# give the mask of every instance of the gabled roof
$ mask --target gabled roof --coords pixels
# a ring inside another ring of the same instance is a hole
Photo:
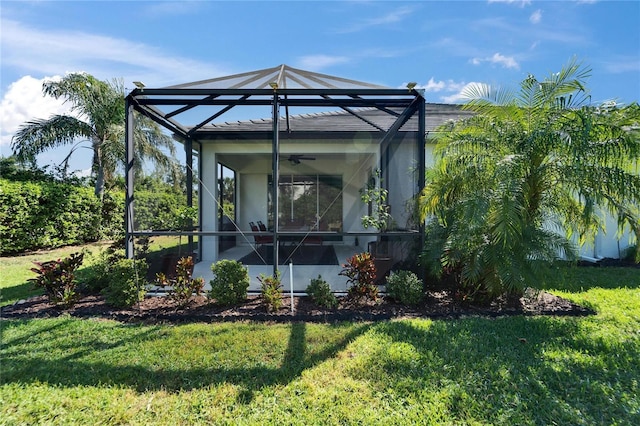
[[[388,87],[373,84],[304,70],[298,69],[283,64],[275,67],[221,77],[172,86],[169,88],[178,89],[267,89],[273,88],[272,83],[276,84],[278,89],[388,89]]]

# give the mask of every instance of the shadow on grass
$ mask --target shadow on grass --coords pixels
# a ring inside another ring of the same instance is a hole
[[[4,306],[12,303],[16,301],[37,295],[43,294],[42,290],[34,287],[33,283],[25,282],[25,283],[10,287],[0,288],[0,306]]]
[[[52,333],[53,327],[45,325],[46,321],[7,321],[4,328],[19,327],[31,330],[27,334],[6,341],[2,353],[4,374],[0,378],[0,383],[45,383],[62,387],[93,386],[100,387],[107,386],[128,387],[140,392],[163,390],[169,392],[197,389],[227,383],[238,386],[237,402],[247,403],[253,400],[255,393],[268,386],[285,385],[297,378],[305,371],[334,356],[356,338],[370,328],[371,324],[337,325],[326,325],[336,337],[325,344],[315,345],[313,351],[308,350],[307,324],[301,322],[288,325],[290,330],[286,350],[271,356],[261,347],[271,345],[270,338],[262,337],[255,350],[261,353],[244,353],[243,343],[223,335],[237,325],[226,325],[217,330],[201,331],[210,338],[220,338],[235,342],[233,347],[223,349],[242,359],[220,360],[210,363],[159,354],[157,359],[136,363],[129,360],[138,358],[136,352],[142,345],[155,351],[179,351],[189,341],[189,337],[181,337],[180,342],[174,342],[179,348],[166,343],[167,336],[172,330],[162,326],[136,326],[108,323],[91,325],[89,331],[78,330],[87,326],[74,319],[60,319],[59,334]],[[248,333],[263,333],[266,326],[257,326]],[[29,348],[33,343],[32,335],[37,341],[38,349]],[[110,333],[117,337],[109,338]]]
[[[382,333],[390,339],[390,343],[375,347],[358,366],[349,372],[357,379],[369,381],[374,388],[381,388],[400,397],[410,398],[426,389],[444,405],[449,420],[461,419],[468,422],[475,418],[479,421],[500,424],[640,424],[640,417],[637,379],[640,375],[640,346],[637,339],[592,335],[593,328],[576,319],[547,317],[513,317],[495,320],[477,319],[426,322],[412,321],[387,322],[374,325],[371,334]]]

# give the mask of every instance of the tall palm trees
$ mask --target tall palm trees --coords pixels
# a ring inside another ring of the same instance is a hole
[[[536,277],[541,261],[553,260],[561,253],[575,255],[575,245],[569,241],[575,236],[581,244],[603,227],[603,211],[617,216],[620,227],[627,227],[640,237],[640,176],[633,169],[640,157],[640,107],[636,104],[621,108],[614,105],[590,106],[585,83],[591,71],[573,59],[559,72],[540,80],[531,75],[521,83],[518,91],[478,84],[469,88],[465,94],[469,100],[466,108],[478,113],[473,118],[452,125],[442,131],[438,147],[439,161],[428,177],[429,181],[420,199],[423,217],[430,217],[427,256],[438,269],[452,274],[465,294],[476,298],[491,297],[507,292],[519,292]]]
[[[24,123],[13,137],[12,148],[17,157],[22,160],[33,160],[37,154],[53,148],[65,145],[73,145],[69,154],[73,153],[79,142],[89,141],[93,152],[92,173],[95,178],[95,194],[102,199],[105,183],[113,178],[119,164],[124,163],[124,123],[125,119],[124,88],[120,81],[104,82],[86,73],[72,73],[57,81],[48,81],[43,84],[43,93],[57,99],[62,98],[71,103],[71,109],[79,118],[68,115],[55,115],[47,119],[38,119]],[[174,161],[164,152],[174,155],[174,147],[171,139],[163,134],[155,123],[143,117],[137,117],[135,141],[138,158],[151,160],[164,169],[173,169]]]

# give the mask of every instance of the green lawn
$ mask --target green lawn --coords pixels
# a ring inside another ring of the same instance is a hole
[[[10,257],[0,257],[0,294],[0,306],[10,304],[16,301],[33,295],[42,294],[42,291],[34,288],[27,280],[36,276],[30,269],[35,266],[32,262],[39,262],[62,258],[68,256],[73,252],[84,251],[86,257],[83,267],[91,266],[91,253],[97,254],[108,243],[95,243],[81,246],[70,246],[48,251],[40,251],[35,253]]]
[[[537,317],[469,318],[457,320],[402,320],[367,323],[314,324],[308,323],[280,324],[239,323],[167,325],[123,324],[111,321],[64,318],[31,320],[3,320],[2,329],[0,392],[0,424],[165,424],[176,425],[207,424],[398,424],[493,424],[640,425],[640,270],[607,268],[559,268],[553,279],[542,285],[576,302],[590,305],[598,315],[576,318]]]
[[[81,276],[84,270],[91,267],[101,250],[110,245],[106,242],[99,242],[80,246],[71,246],[19,256],[7,257],[0,257],[0,306],[11,304],[19,300],[35,295],[42,294],[41,290],[35,288],[27,280],[36,276],[30,269],[35,266],[32,262],[41,261],[39,262],[62,258],[79,251],[85,253],[83,264],[77,273]],[[155,253],[159,255],[168,250],[175,250],[179,241],[178,237],[153,237],[148,249],[151,256]]]

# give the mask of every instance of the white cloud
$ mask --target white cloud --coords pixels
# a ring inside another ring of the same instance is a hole
[[[418,89],[422,89],[426,92],[433,92],[435,93],[444,91],[445,92],[454,92],[459,91],[467,84],[463,82],[456,82],[450,79],[448,80],[440,80],[436,81],[432,76],[426,84],[419,84],[415,87]],[[406,88],[406,83],[401,86]]]
[[[498,53],[496,53],[491,57],[490,62],[492,63],[501,65],[506,68],[512,68],[519,69],[519,65],[516,60],[512,57],[507,57]]]
[[[309,55],[298,58],[296,62],[297,66],[305,69],[317,71],[334,65],[349,62],[349,58],[342,56],[334,56],[318,54],[319,55]]]
[[[620,57],[612,58],[608,61],[603,64],[604,68],[607,72],[615,74],[619,73],[632,72],[636,72],[640,73],[640,59],[637,57],[628,56],[630,57]]]
[[[542,19],[542,11],[539,9],[538,9],[530,15],[529,19],[531,23],[536,24],[540,23]]]
[[[431,77],[426,84],[420,84],[416,85],[416,89],[421,89],[428,93],[438,93],[442,92],[450,94],[444,94],[438,97],[438,102],[449,103],[458,103],[465,98],[460,93],[470,84],[463,82],[456,82],[452,79],[444,80],[435,80],[435,78]],[[397,88],[406,88],[407,83],[404,83]]]
[[[457,92],[449,96],[440,97],[444,103],[461,103],[469,99],[463,95],[464,92],[468,87],[476,85],[481,83],[474,82],[470,82],[465,84],[459,88]]]
[[[69,105],[63,105],[61,100],[44,97],[41,84],[52,76],[59,76],[71,72],[85,71],[99,79],[108,80],[121,77],[127,87],[133,88],[131,82],[137,80],[146,82],[149,87],[158,87],[219,76],[233,73],[214,65],[171,55],[153,46],[132,42],[125,39],[83,32],[63,30],[43,30],[28,26],[13,20],[1,19],[2,36],[0,42],[3,69],[10,69],[23,77],[13,82],[7,79],[7,72],[3,76],[0,122],[0,148],[3,155],[9,155],[11,138],[20,125],[35,118],[48,118],[53,114],[69,114]]]
[[[515,4],[521,6],[519,7],[523,7],[531,4],[531,0],[488,0],[488,3],[500,3]]]
[[[2,155],[9,155],[11,139],[13,135],[21,125],[30,120],[41,118],[45,119],[55,114],[69,114],[70,110],[70,105],[63,103],[63,100],[43,95],[42,89],[42,85],[45,80],[52,80],[59,79],[59,76],[37,79],[30,76],[26,76],[13,83],[9,86],[1,101],[0,128],[0,146],[3,152]]]
[[[513,56],[509,57],[503,55],[499,53],[495,53],[493,56],[482,58],[477,57],[470,59],[470,62],[475,65],[479,65],[484,62],[488,62],[494,64],[500,65],[505,68],[512,69],[519,69],[520,67],[518,63]]]
[[[169,54],[156,47],[119,38],[77,31],[59,30],[43,30],[27,26],[17,21],[3,19],[0,23],[2,30],[1,44],[3,67],[11,67],[23,74],[40,75],[56,75],[83,70],[101,79],[121,77],[127,82],[138,80],[147,82],[156,87],[230,74],[229,70],[225,70],[213,64],[201,62]]]
[[[77,177],[81,178],[83,177],[87,177],[91,176],[92,171],[91,168],[86,168],[88,169],[83,169],[74,171],[73,174]]]
[[[351,25],[347,28],[338,31],[338,33],[353,33],[362,31],[373,27],[377,27],[401,22],[408,16],[409,16],[414,12],[415,8],[409,7],[402,7],[384,15],[372,18],[359,20],[359,21]]]
[[[150,2],[145,4],[147,13],[153,15],[160,16],[164,16],[166,15],[174,17],[177,15],[191,15],[200,11],[203,4],[203,1],[182,1],[178,2],[170,1],[163,1],[161,2]]]
[[[419,88],[423,89],[427,92],[438,92],[442,90],[446,87],[446,83],[445,82],[441,80],[436,82],[432,76],[427,83],[428,84],[419,86]]]

